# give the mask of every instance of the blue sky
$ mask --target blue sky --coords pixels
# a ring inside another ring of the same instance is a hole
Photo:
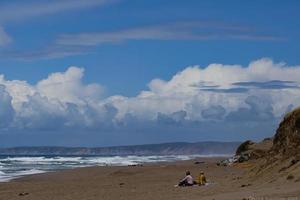
[[[21,145],[83,145],[87,146],[146,143],[150,142],[210,140],[242,140],[248,138],[259,139],[271,135],[284,112],[296,106],[299,99],[298,79],[294,72],[299,72],[300,30],[299,11],[300,2],[295,0],[283,1],[266,0],[248,1],[200,1],[160,0],[146,1],[124,0],[101,0],[7,1],[0,1],[0,74],[4,75],[2,82],[3,117],[10,115],[10,120],[2,125],[0,145],[6,146]],[[82,115],[79,120],[58,112],[63,109],[74,110]],[[264,112],[262,118],[267,122],[257,122],[252,115],[256,116]],[[296,97],[286,102],[282,97],[291,94]],[[245,125],[239,121],[240,115],[247,116]],[[64,121],[60,128],[51,127],[58,121]],[[73,124],[83,123],[79,132]],[[153,101],[166,102],[164,108]],[[15,137],[24,137],[23,142],[16,142]],[[126,123],[133,124],[122,128],[119,123]],[[213,66],[214,63],[221,63],[220,68]],[[38,112],[33,108],[46,107]],[[55,88],[55,84],[62,84],[60,89]],[[35,117],[44,120],[34,122]],[[220,74],[216,80],[213,73]],[[201,115],[191,112],[196,109]],[[191,83],[185,89],[185,82]],[[195,93],[195,85],[200,88]],[[110,125],[104,128],[101,123]],[[208,74],[209,79],[201,74]],[[193,92],[188,91],[192,86]],[[199,73],[199,77],[193,76]]]

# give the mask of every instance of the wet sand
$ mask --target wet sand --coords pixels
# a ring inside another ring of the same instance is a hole
[[[198,199],[219,200],[252,199],[248,197],[261,200],[273,199],[300,200],[300,181],[292,181],[286,180],[269,182],[269,181],[251,179],[246,176],[251,165],[236,165],[228,167],[221,167],[216,165],[217,159],[200,158],[195,160],[167,163],[161,163],[138,166],[114,167],[91,167],[41,174],[24,177],[7,183],[0,183],[0,200],[13,200],[17,199],[28,200],[183,200],[187,199],[194,200]],[[185,170],[190,170],[193,176],[196,177],[200,171],[204,171],[208,180],[211,184],[207,186],[197,186],[181,188],[173,186],[184,176]],[[201,161],[201,164],[195,164],[195,161]]]

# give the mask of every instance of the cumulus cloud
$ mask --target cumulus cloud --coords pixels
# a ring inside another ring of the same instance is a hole
[[[51,100],[58,100],[62,102],[66,102],[79,104],[83,104],[89,101],[95,101],[99,100],[103,91],[103,87],[98,84],[83,85],[82,80],[84,72],[84,68],[70,67],[66,72],[62,73],[54,73],[50,75],[45,79],[38,82],[36,86],[37,91],[43,96],[45,96]]]
[[[300,80],[300,66],[289,66],[284,63],[275,63],[269,59],[261,59],[251,62],[248,66],[215,64],[211,64],[206,67],[192,66],[186,68],[176,74],[169,80],[153,79],[148,85],[150,89],[140,92],[136,97],[117,96],[103,97],[103,86],[96,84],[84,84],[82,80],[84,73],[84,68],[70,67],[64,72],[59,72],[51,74],[46,78],[34,85],[18,80],[6,80],[4,76],[0,75],[0,104],[1,110],[0,114],[1,122],[0,127],[9,129],[50,130],[95,130],[100,133],[117,132],[134,132],[156,134],[170,131],[177,132],[184,129],[184,132],[203,135],[208,132],[222,134],[226,139],[226,135],[235,132],[245,133],[266,131],[270,131],[285,112],[300,104],[300,92],[299,88]],[[240,92],[229,92],[237,87],[244,89]]]
[[[222,106],[218,105],[216,106],[212,106],[208,108],[204,109],[203,109],[201,113],[204,119],[212,119],[221,120],[226,113],[225,107],[224,109]]]
[[[0,85],[6,93],[2,93],[2,97],[5,94],[9,100],[13,109],[9,109],[15,112],[14,122],[13,124],[15,128],[44,129],[56,129],[68,127],[83,126],[89,127],[91,124],[94,125],[93,118],[91,113],[105,110],[105,105],[100,105],[100,100],[104,91],[103,87],[98,84],[83,84],[82,80],[84,72],[84,68],[70,67],[65,72],[61,72],[50,74],[47,78],[40,81],[35,85],[31,85],[24,81],[14,80],[10,81],[5,79],[4,75],[0,75]],[[96,121],[99,117],[95,119]]]
[[[170,114],[158,113],[157,117],[157,121],[160,123],[167,124],[171,124],[171,125],[180,123],[184,121],[187,114],[187,112],[185,111],[178,111]]]
[[[12,119],[13,121],[14,114],[14,110],[11,103],[12,98],[11,97],[5,90],[5,87],[0,85],[0,128],[7,128],[10,126]]]
[[[275,119],[272,106],[271,107],[270,101],[266,99],[260,98],[257,96],[249,96],[245,99],[245,103],[249,106],[247,107],[241,107],[236,110],[231,112],[227,115],[226,120],[232,121],[235,122],[243,121],[250,122],[258,122],[262,120],[265,121],[269,121]]]

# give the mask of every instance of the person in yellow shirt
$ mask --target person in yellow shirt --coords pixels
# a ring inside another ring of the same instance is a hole
[[[197,178],[197,183],[200,187],[201,186],[206,184],[206,176],[205,178],[204,173],[202,170]]]

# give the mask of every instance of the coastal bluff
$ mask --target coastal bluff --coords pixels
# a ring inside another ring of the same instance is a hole
[[[297,182],[300,181],[300,108],[298,108],[288,113],[287,113],[281,122],[275,134],[272,138],[267,138],[262,141],[258,143],[253,142],[249,140],[243,143],[237,148],[236,155],[242,156],[246,156],[250,160],[246,161],[251,165],[254,166],[250,171],[249,175],[254,178],[258,178],[267,181],[284,180],[293,181]]]

